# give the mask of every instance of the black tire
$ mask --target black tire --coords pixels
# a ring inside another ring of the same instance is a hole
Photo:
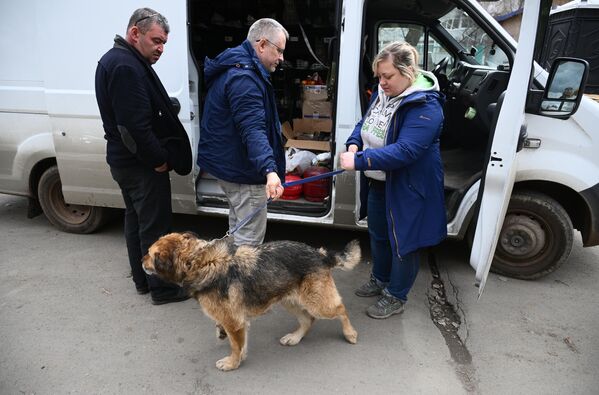
[[[45,215],[51,224],[63,231],[71,233],[85,234],[94,232],[104,223],[107,216],[106,210],[101,207],[69,204],[65,202],[62,192],[62,186],[57,166],[52,166],[43,173],[38,184],[38,199]]]
[[[542,277],[554,271],[568,259],[573,245],[573,225],[565,209],[554,199],[544,194],[530,191],[520,191],[512,195],[496,249],[491,271],[520,279],[532,280]]]

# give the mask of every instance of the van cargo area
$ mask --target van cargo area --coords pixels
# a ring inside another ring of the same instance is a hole
[[[196,0],[190,2],[190,45],[201,76],[205,57],[213,58],[227,48],[237,46],[245,40],[249,28],[255,20],[265,17],[273,18],[282,23],[289,33],[289,39],[286,45],[283,64],[271,75],[277,101],[278,110],[287,149],[293,148],[310,151],[315,154],[330,153],[326,158],[331,158],[334,138],[332,123],[333,117],[335,64],[333,46],[336,35],[335,0],[291,1]],[[270,212],[295,213],[310,216],[322,216],[330,210],[331,181],[327,195],[320,199],[313,199],[303,194],[311,189],[309,185],[299,196],[272,202],[268,207]],[[198,204],[203,206],[226,207],[227,203],[214,178],[208,174],[202,172],[196,183],[197,188]],[[290,173],[302,177],[307,168],[303,166],[290,169]],[[333,166],[331,159],[313,163],[329,169]],[[203,86],[202,95],[206,93]]]

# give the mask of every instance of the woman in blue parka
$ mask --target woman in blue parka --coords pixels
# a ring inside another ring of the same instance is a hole
[[[379,79],[378,89],[372,96],[368,110],[347,141],[347,152],[340,154],[340,164],[345,170],[362,170],[360,191],[362,219],[367,214],[373,264],[370,280],[355,291],[356,295],[364,297],[379,296],[378,301],[366,310],[370,317],[380,319],[403,312],[407,296],[415,281],[419,267],[419,249],[439,244],[446,236],[446,219],[444,203],[443,170],[439,147],[439,139],[443,122],[442,97],[436,77],[431,73],[418,69],[418,55],[416,49],[407,43],[394,42],[382,49],[373,62],[373,71]]]

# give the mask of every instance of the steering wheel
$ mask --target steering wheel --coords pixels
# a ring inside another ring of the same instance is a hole
[[[450,58],[449,56],[446,56],[437,63],[433,69],[432,72],[438,79],[441,74],[445,75],[446,73],[446,69],[449,62]]]

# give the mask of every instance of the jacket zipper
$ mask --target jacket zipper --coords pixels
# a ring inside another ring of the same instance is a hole
[[[393,210],[389,209],[390,219],[391,217],[393,235],[396,245],[396,253],[401,262],[402,258],[401,255],[399,252],[399,245],[395,229],[394,217],[393,216],[392,211]]]
[[[391,208],[389,208],[389,214],[391,219],[393,236],[396,244],[396,253],[401,262],[402,258],[399,252],[399,246],[398,239],[396,234],[395,223],[393,215]],[[395,141],[397,137],[395,134],[396,130],[395,129],[397,118],[397,111],[396,111],[392,118],[392,122],[391,126],[393,142]],[[387,178],[388,180],[390,174],[387,174]]]

